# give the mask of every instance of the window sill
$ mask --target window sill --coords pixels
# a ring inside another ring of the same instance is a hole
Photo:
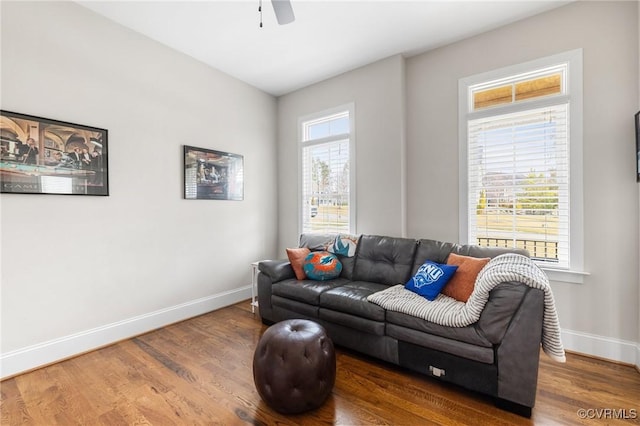
[[[564,282],[578,284],[582,284],[585,276],[589,276],[591,273],[580,271],[570,270],[556,269],[541,267],[541,268],[547,275],[550,281],[560,282]]]

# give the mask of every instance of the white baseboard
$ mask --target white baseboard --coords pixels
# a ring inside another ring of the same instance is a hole
[[[251,298],[251,286],[245,286],[234,290],[209,296],[164,309],[60,338],[23,348],[0,355],[0,380],[89,351],[180,321],[206,313]],[[640,343],[609,338],[591,334],[563,329],[562,340],[566,350],[637,366],[640,371]]]
[[[640,366],[640,343],[611,338],[570,330],[563,329],[561,332],[562,341],[565,349],[571,351],[632,365]]]
[[[233,304],[251,297],[251,285],[233,290],[205,297],[167,308],[60,338],[16,350],[0,355],[0,380],[9,377],[86,352],[177,322],[209,312]]]

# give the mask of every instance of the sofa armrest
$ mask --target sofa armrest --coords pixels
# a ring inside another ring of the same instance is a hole
[[[493,344],[499,344],[502,340],[509,326],[514,315],[519,308],[528,289],[526,285],[514,282],[505,282],[498,285],[490,292],[488,300],[483,310],[476,326],[479,332],[483,335]]]
[[[268,324],[275,322],[273,314],[273,308],[271,303],[272,289],[272,284],[288,279],[295,278],[295,274],[288,260],[268,260],[260,262],[258,266],[259,272],[257,277],[258,305],[259,312],[263,323]]]
[[[286,279],[295,278],[295,274],[291,265],[288,260],[267,260],[260,262],[258,267],[260,272],[264,273],[266,275],[271,279],[272,283],[275,283]]]
[[[535,403],[542,331],[544,304],[544,292],[538,289],[528,288],[520,306],[514,315],[506,333],[496,350],[498,368],[499,372],[498,391],[498,398],[527,407],[533,407]]]

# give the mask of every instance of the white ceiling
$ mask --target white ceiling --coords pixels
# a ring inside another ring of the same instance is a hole
[[[296,21],[279,27],[269,0],[263,0],[263,28],[259,27],[258,0],[235,0],[231,1],[77,1],[82,5],[102,15],[271,94],[278,96],[381,59],[397,54],[409,56],[445,45],[568,3],[568,1],[518,0],[504,1],[436,1],[430,0],[398,1],[328,1],[292,0]]]

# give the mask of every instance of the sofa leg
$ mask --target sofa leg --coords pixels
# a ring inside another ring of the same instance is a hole
[[[514,402],[499,398],[495,398],[494,402],[496,407],[513,413],[519,415],[523,417],[530,418],[532,413],[532,407],[525,406]]]
[[[261,318],[262,323],[265,325],[269,326],[274,324],[276,322],[263,318]]]

